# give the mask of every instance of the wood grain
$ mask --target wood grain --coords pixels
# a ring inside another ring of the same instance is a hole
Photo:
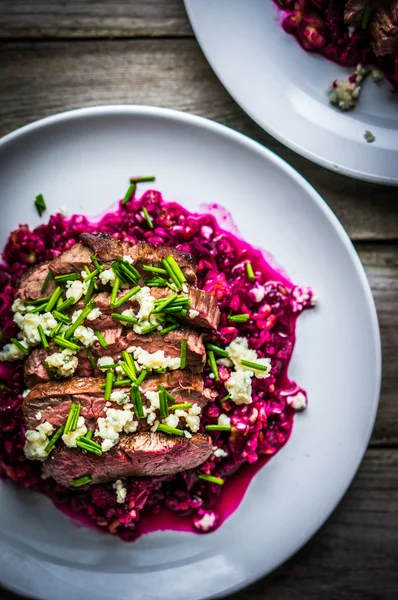
[[[350,236],[356,240],[372,239],[393,240],[398,239],[398,189],[378,186],[357,181],[328,171],[295,154],[259,128],[234,102],[216,78],[194,39],[162,40],[144,40],[51,42],[7,42],[0,44],[0,85],[2,101],[0,107],[0,136],[24,124],[45,116],[73,108],[95,105],[129,103],[167,106],[205,116],[237,129],[257,140],[284,158],[303,174],[323,196],[345,226]]]
[[[193,35],[183,4],[183,0],[146,0],[142,2],[134,0],[115,0],[109,1],[97,0],[0,0],[0,38],[26,38],[39,39],[44,37],[59,38],[73,37],[86,38],[104,37],[173,36]]]
[[[396,600],[398,588],[397,558],[398,554],[398,449],[392,450],[368,450],[358,473],[344,499],[329,520],[306,546],[298,554],[268,577],[229,597],[230,600],[262,600],[266,598],[277,600]],[[5,600],[19,600],[18,596],[0,589],[0,599]],[[270,551],[272,551],[272,540],[270,540]]]

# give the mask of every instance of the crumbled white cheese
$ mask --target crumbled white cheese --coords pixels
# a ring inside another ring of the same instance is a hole
[[[47,357],[47,363],[50,368],[56,370],[57,374],[63,377],[68,377],[72,375],[75,371],[78,365],[78,359],[73,351],[68,349],[64,349],[61,353],[55,353]]]
[[[110,399],[120,405],[128,404],[129,400],[129,396],[124,391],[120,390],[116,390],[111,393]]]
[[[200,424],[200,418],[199,416],[201,412],[201,409],[199,405],[195,404],[193,404],[193,405],[188,411],[188,416],[184,417],[187,425],[192,432],[196,432],[199,430]]]
[[[11,309],[12,307],[12,310],[15,314],[17,312],[22,313],[27,311],[27,306],[25,306],[25,304],[21,299],[17,298],[13,303]]]
[[[103,286],[104,285],[105,286],[109,283],[113,283],[115,279],[115,274],[113,270],[111,269],[105,269],[107,270],[103,270],[99,275],[99,278]]]
[[[308,401],[306,396],[303,392],[299,391],[299,392],[293,395],[289,396],[287,396],[286,400],[289,406],[290,406],[297,411],[302,411],[306,409]]]
[[[76,311],[75,310],[71,317],[72,323],[74,323],[81,314],[83,312],[82,309],[80,309]]]
[[[217,458],[224,458],[228,456],[227,452],[223,449],[221,448],[217,448],[214,452],[214,456]]]
[[[131,256],[127,255],[124,255],[123,258],[123,260],[130,263],[131,264],[135,263],[134,262]]]
[[[179,418],[175,415],[176,414],[170,413],[167,418],[163,419],[162,422],[163,423],[170,427],[177,428],[179,422]]]
[[[218,420],[218,425],[223,426],[229,426],[231,423],[230,417],[227,415],[223,413],[219,415]]]
[[[38,411],[35,416],[36,420],[41,420],[42,416],[42,413],[39,411]]]
[[[62,439],[66,446],[72,448],[77,447],[76,441],[79,436],[84,436],[87,432],[87,428],[85,424],[85,420],[83,416],[79,416],[77,423],[77,427],[75,431],[67,433],[62,435]]]
[[[97,430],[95,431],[95,435],[103,439],[102,446],[103,451],[109,450],[119,439],[119,435],[123,430],[127,433],[135,432],[138,426],[138,422],[134,420],[134,416],[131,410],[127,409],[121,410],[109,408],[106,413],[106,418],[99,418],[97,422]],[[112,445],[109,444],[110,441]]]
[[[257,378],[267,378],[271,369],[271,362],[269,358],[259,358],[256,351],[249,349],[247,339],[239,337],[232,341],[226,349],[227,350],[236,370],[249,371]],[[243,366],[241,362],[243,360],[253,362],[260,364],[267,367],[267,370],[256,370],[246,366]]]
[[[189,309],[188,315],[190,319],[194,319],[195,318],[200,314],[199,311],[198,311],[194,309]]]
[[[119,479],[113,484],[113,488],[117,491],[116,492],[117,503],[124,503],[127,495],[127,490],[124,486],[123,482]]]
[[[5,345],[0,353],[0,362],[20,360],[24,358],[24,354],[14,343],[10,343]],[[28,344],[24,341],[19,342],[26,348],[28,348]]]
[[[73,298],[75,303],[86,293],[88,288],[89,282],[85,282],[78,280],[71,280],[66,282],[66,292],[65,294],[67,299],[69,298]]]
[[[54,428],[51,424],[46,421],[45,422],[37,426],[35,430],[27,430],[25,434],[26,440],[24,447],[24,452],[26,457],[31,460],[44,460],[49,455],[45,450]]]
[[[114,359],[111,357],[107,356],[103,356],[103,357],[98,358],[97,362],[97,366],[99,367],[107,365],[114,364]]]
[[[153,353],[149,353],[149,352],[139,347],[130,347],[134,348],[133,355],[139,366],[143,367],[149,370],[164,368],[171,370],[175,370],[180,368],[180,357],[174,358],[169,357],[165,355],[164,351],[160,350]]]
[[[249,293],[252,297],[254,300],[254,302],[258,303],[262,301],[264,299],[265,295],[265,290],[263,286],[257,285],[256,286],[252,288],[249,292]]]
[[[159,409],[160,405],[159,402],[159,393],[154,391],[148,391],[144,393],[144,396],[149,400],[150,404],[150,405],[154,410]]]
[[[342,110],[346,111],[356,106],[361,90],[361,82],[368,72],[360,64],[358,64],[354,73],[346,78],[341,78],[334,81],[329,85],[329,92],[330,102]]]
[[[192,434],[187,430],[184,430],[184,436],[189,439],[192,438]]]
[[[252,372],[248,371],[238,370],[239,371],[232,372],[229,378],[225,383],[226,390],[231,394],[231,400],[236,404],[251,404],[252,400]]]
[[[95,335],[94,331],[90,327],[86,327],[81,325],[76,328],[74,335],[86,348],[92,345],[97,341],[97,337]]]
[[[153,425],[150,429],[151,432],[156,432],[158,428],[159,422],[160,421],[156,420]]]
[[[201,518],[194,521],[194,524],[197,529],[201,531],[206,532],[212,529],[215,525],[217,520],[217,515],[213,512],[206,512]]]
[[[98,308],[94,308],[87,316],[86,319],[90,321],[92,321],[100,317],[102,313],[101,312]]]
[[[151,291],[149,287],[142,287],[140,291],[134,296],[134,300],[136,300],[140,305],[140,310],[136,316],[140,322],[148,319],[151,313],[155,307],[155,298],[151,295]]]
[[[38,327],[41,323],[41,317],[37,314],[27,313],[24,317],[21,325],[20,326],[23,332],[25,338],[30,345],[34,345],[40,343],[40,337]]]

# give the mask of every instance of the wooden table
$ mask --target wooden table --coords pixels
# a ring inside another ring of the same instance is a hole
[[[363,183],[328,171],[293,153],[260,129],[233,101],[212,72],[193,35],[181,0],[0,0],[0,136],[42,117],[78,107],[122,103],[158,105],[195,113],[223,123],[254,138],[287,160],[313,184],[340,219],[353,241],[368,275],[378,310],[384,353],[383,382],[379,412],[370,444],[359,472],[344,499],[327,523],[301,551],[273,574],[231,597],[235,600],[254,600],[267,597],[277,600],[313,599],[366,600],[397,600],[398,594],[398,326],[398,189]],[[0,589],[0,598],[15,600],[17,596]]]

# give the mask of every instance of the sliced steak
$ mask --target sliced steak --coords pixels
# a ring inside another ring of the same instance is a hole
[[[369,25],[369,31],[374,51],[377,56],[394,56],[398,50],[398,0],[392,0],[389,6],[381,9],[376,12]]]
[[[62,253],[51,262],[49,266],[54,275],[59,275],[74,272],[80,272],[83,270],[85,265],[92,265],[90,257],[92,252],[88,247],[81,244],[81,243],[77,243],[71,248]]]
[[[100,387],[104,382],[104,378],[74,377],[70,379],[57,382],[53,381],[36,385],[24,400],[23,405],[23,411],[26,427],[31,430],[44,421],[50,422],[53,426],[58,427],[65,423],[72,401],[81,404],[81,414],[87,421],[88,426],[94,429],[97,418],[105,416],[104,408],[106,404],[104,397],[104,390]],[[202,377],[185,371],[174,371],[160,376],[152,376],[145,379],[141,386],[143,394],[148,391],[156,391],[159,384],[165,387],[173,396],[177,402],[190,402],[195,403],[203,407],[214,397],[214,393],[204,386]],[[112,408],[124,408],[112,402]],[[128,393],[130,388],[116,388],[123,389]]]
[[[114,237],[108,234],[102,233],[92,234],[94,233],[85,233],[80,235],[80,239],[83,244],[91,249],[97,259],[103,262],[110,262],[115,260],[120,257],[123,257],[123,244]]]
[[[196,263],[192,255],[188,253],[169,246],[160,246],[156,247],[144,242],[139,242],[133,246],[125,246],[125,254],[129,255],[133,260],[136,267],[140,272],[143,265],[149,265],[158,267],[162,267],[162,259],[172,255],[180,267],[186,279],[188,284],[196,285],[197,280],[196,273]]]
[[[141,432],[135,435],[126,435],[122,436],[119,444],[99,457],[89,453],[83,455],[79,449],[71,449],[64,447],[54,450],[47,461],[51,476],[62,486],[70,487],[75,478],[90,474],[93,479],[92,483],[104,483],[131,476],[153,476],[168,475],[194,468],[206,461],[212,453],[212,443],[210,437],[202,434],[194,434],[191,439],[165,435],[160,433]]]
[[[203,370],[206,358],[202,335],[187,328],[183,328],[172,331],[163,336],[155,332],[145,335],[136,334],[132,329],[128,331],[120,326],[101,331],[108,344],[108,349],[103,348],[99,343],[95,343],[91,348],[95,362],[102,356],[112,357],[116,363],[121,357],[122,351],[132,346],[140,347],[152,354],[159,350],[163,351],[167,357],[178,358],[181,352],[181,340],[187,340],[187,347],[186,368],[193,373],[199,373]],[[26,360],[24,366],[24,374],[26,386],[30,389],[37,384],[49,381],[49,376],[44,364],[48,356],[61,350],[52,343],[48,352],[42,348],[34,349]],[[73,376],[82,377],[98,376],[103,375],[103,371],[92,368],[86,349],[82,348],[77,355],[79,363]]]
[[[35,300],[41,297],[51,295],[55,288],[55,284],[54,280],[50,280],[47,285],[44,293],[41,291],[49,270],[49,263],[47,262],[34,267],[32,267],[25,272],[21,278],[16,293],[16,298],[23,300],[29,299],[31,300]]]

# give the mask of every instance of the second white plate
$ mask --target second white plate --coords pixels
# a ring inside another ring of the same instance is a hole
[[[281,15],[271,0],[185,0],[187,11],[197,38],[207,58],[220,80],[240,106],[263,128],[284,144],[305,157],[329,169],[364,180],[398,186],[398,94],[392,94],[388,82],[377,84],[366,80],[359,104],[353,112],[344,113],[330,105],[327,92],[329,82],[339,77],[345,77],[350,71],[317,55],[303,51],[293,37],[285,33],[280,25]],[[363,136],[367,129],[376,137],[374,143],[367,143]]]

